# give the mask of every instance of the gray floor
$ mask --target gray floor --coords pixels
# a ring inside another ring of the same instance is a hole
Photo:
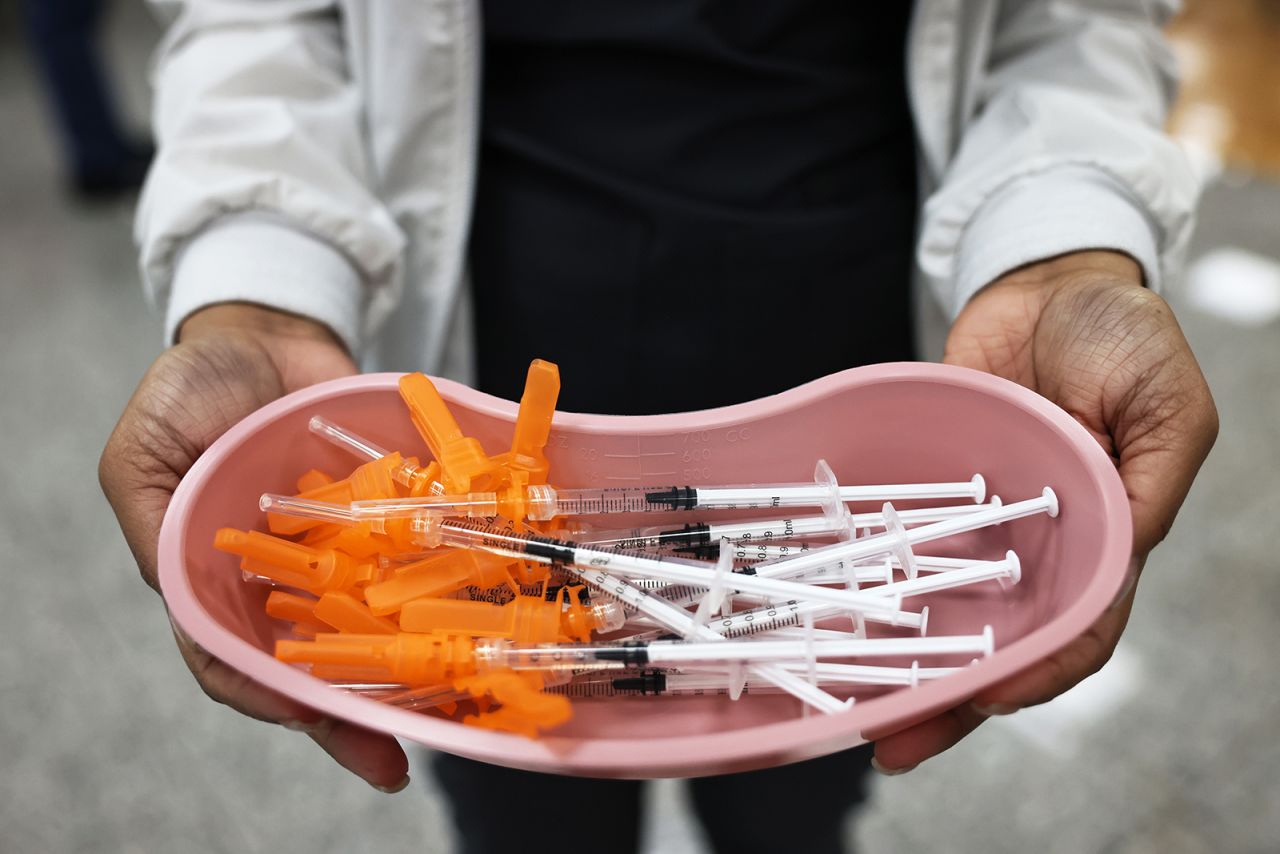
[[[205,700],[171,648],[165,618],[152,593],[141,584],[95,481],[95,458],[118,413],[158,346],[158,324],[140,298],[130,243],[128,204],[86,210],[69,205],[58,191],[52,147],[27,64],[0,17],[0,354],[0,553],[6,556],[0,611],[0,852],[396,852],[448,850],[447,824],[438,798],[418,786],[393,798],[380,795],[338,769],[303,737],[241,718]],[[1272,659],[1280,584],[1270,531],[1279,491],[1275,425],[1280,422],[1280,329],[1245,329],[1179,309],[1223,411],[1223,435],[1174,532],[1150,562],[1130,628],[1114,664],[1057,703],[987,725],[964,744],[906,776],[877,781],[871,803],[848,832],[865,851],[1262,852],[1280,847],[1280,675]],[[1280,187],[1235,180],[1210,191],[1196,252],[1226,243],[1280,256]],[[677,782],[654,787],[647,850],[669,852],[702,851]],[[113,22],[112,42],[134,112],[142,112],[144,51],[154,32],[132,11]]]

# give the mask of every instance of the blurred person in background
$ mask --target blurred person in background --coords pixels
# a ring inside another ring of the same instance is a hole
[[[176,16],[158,57],[156,120],[161,147],[137,219],[146,288],[165,309],[169,347],[144,378],[101,458],[101,479],[147,582],[156,587],[156,536],[171,493],[198,455],[240,418],[285,393],[365,367],[452,375],[514,399],[530,358],[550,358],[565,372],[563,408],[629,414],[703,408],[753,399],[856,364],[913,357],[911,280],[921,280],[953,319],[945,360],[1003,376],[1034,389],[1078,418],[1114,457],[1130,496],[1135,527],[1132,577],[1167,530],[1216,434],[1216,412],[1196,362],[1157,287],[1176,270],[1191,229],[1197,185],[1180,151],[1160,129],[1173,90],[1171,61],[1161,34],[1167,4],[1136,1],[847,3],[833,0],[541,3],[485,0],[483,33],[474,3],[383,0],[157,3]],[[692,782],[693,804],[716,850],[842,851],[844,815],[860,799],[867,749],[786,767]],[[640,783],[543,777],[442,755],[436,762],[466,852],[568,842],[555,820],[534,826],[497,819],[491,793],[512,790],[534,815],[561,815],[589,850],[635,850]],[[897,774],[956,743],[989,716],[1048,700],[1100,668],[1115,647],[1132,605],[1133,587],[1086,635],[1042,664],[904,732],[874,734],[877,768]],[[178,646],[206,693],[243,713],[307,732],[342,765],[384,791],[407,786],[407,760],[394,739],[321,716],[232,671],[177,633]],[[752,823],[740,811],[756,801],[804,822]]]
[[[153,153],[151,144],[125,130],[116,105],[111,83],[100,57],[99,34],[105,5],[103,0],[23,0],[22,7],[29,43],[38,64],[60,134],[72,191],[82,198],[105,198],[140,188]]]

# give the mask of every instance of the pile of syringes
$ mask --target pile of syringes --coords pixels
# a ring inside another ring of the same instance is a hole
[[[260,501],[269,532],[220,529],[214,546],[238,556],[245,581],[270,585],[265,610],[290,626],[292,638],[277,641],[276,655],[343,689],[407,709],[454,717],[464,723],[533,736],[570,718],[572,698],[698,694],[785,693],[826,714],[847,709],[861,691],[882,691],[943,677],[995,649],[990,626],[968,635],[929,636],[929,608],[911,605],[923,594],[971,585],[1019,583],[1021,563],[1013,551],[984,560],[917,553],[918,546],[1031,515],[1058,513],[1054,491],[1009,504],[988,496],[981,475],[957,482],[843,486],[821,460],[812,483],[567,489],[550,486],[545,451],[560,385],[556,365],[538,360],[530,367],[510,450],[491,456],[459,426],[430,379],[419,373],[401,378],[400,394],[434,459],[426,462],[385,449],[322,417],[311,418],[310,431],[361,460],[344,480],[313,469],[299,477],[296,496],[264,494]],[[609,521],[647,512],[691,519],[685,523],[622,529]],[[903,500],[932,506],[895,510]]]

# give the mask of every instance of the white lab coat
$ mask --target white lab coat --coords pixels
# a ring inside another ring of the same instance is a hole
[[[136,228],[146,289],[165,312],[169,340],[183,318],[204,305],[231,300],[255,301],[315,318],[329,325],[369,366],[467,377],[469,361],[463,280],[476,157],[480,21],[476,0],[153,0],[174,18],[156,58],[154,121],[160,149],[139,206]],[[950,317],[983,285],[1014,267],[1066,252],[1100,247],[1126,252],[1140,262],[1151,287],[1177,269],[1191,231],[1198,183],[1181,149],[1160,130],[1174,89],[1173,62],[1160,30],[1175,4],[1166,0],[918,0],[908,40],[908,82],[920,153],[923,212],[917,254],[918,274]]]

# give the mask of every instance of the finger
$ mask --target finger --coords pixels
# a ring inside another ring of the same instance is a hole
[[[393,737],[381,734],[344,722],[326,718],[305,730],[314,741],[342,766],[381,791],[393,794],[408,785],[408,760],[403,750]]]
[[[1117,606],[1107,611],[1087,632],[1060,651],[996,685],[979,691],[972,700],[972,706],[978,714],[985,716],[1011,713],[1019,709],[1046,702],[1068,690],[1103,667],[1111,657],[1127,622],[1136,591],[1131,589]]]
[[[882,773],[904,773],[924,761],[952,747],[980,725],[986,719],[969,704],[965,704],[892,734],[878,738],[875,742],[875,764]]]
[[[991,715],[1005,714],[1052,699],[1101,668],[1111,656],[1128,619],[1135,591],[1131,588],[1116,606],[1109,610],[1081,637],[1055,655],[974,696],[971,702],[924,721],[890,734],[869,734],[876,740],[876,769],[886,774],[903,773],[921,762],[954,746]]]
[[[1130,592],[1117,608],[1110,610],[1081,637],[1058,653],[998,684],[979,692],[971,702],[899,731],[876,738],[876,762],[883,773],[901,773],[955,745],[988,717],[995,714],[1008,714],[1025,707],[1045,702],[1067,690],[1102,667],[1111,656],[1129,615],[1134,593]]]
[[[402,790],[407,784],[408,759],[395,739],[329,718],[302,704],[263,686],[204,651],[174,625],[174,634],[185,662],[203,691],[212,699],[246,716],[269,723],[277,723],[289,729],[306,733],[342,766],[380,790],[390,793]]]
[[[1115,433],[1120,462],[1118,470],[1128,495],[1134,526],[1134,555],[1144,556],[1165,538],[1217,436],[1218,424],[1216,409],[1193,360],[1188,370],[1194,369],[1196,378],[1181,381],[1176,375],[1154,377],[1144,389],[1136,389],[1131,401],[1120,415]],[[1162,374],[1176,370],[1168,367]]]
[[[174,637],[185,663],[204,692],[212,699],[245,715],[265,722],[288,724],[293,728],[300,729],[319,722],[322,716],[314,710],[260,684],[216,658],[201,648],[177,626],[173,625]]]

